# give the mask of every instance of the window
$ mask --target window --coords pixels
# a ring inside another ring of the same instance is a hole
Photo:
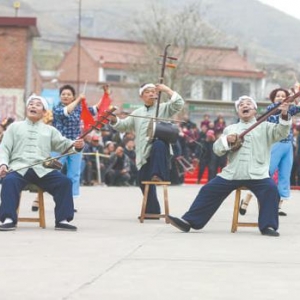
[[[106,77],[106,81],[109,82],[121,82],[122,78],[121,75],[111,74],[107,74]]]
[[[182,87],[181,94],[184,99],[188,99],[192,98],[192,86],[193,86],[192,84],[193,82],[191,78],[182,78],[182,82],[181,89]]]
[[[222,99],[222,95],[223,83],[219,81],[209,81],[205,80],[204,82],[203,80],[203,97],[204,99],[215,100],[220,100]]]
[[[250,85],[249,83],[237,82],[233,82],[232,85],[232,100],[236,100],[237,99],[241,96],[246,95],[250,95]]]
[[[104,69],[103,72],[103,77],[106,82],[125,82],[127,79],[126,73],[121,70],[111,69]]]

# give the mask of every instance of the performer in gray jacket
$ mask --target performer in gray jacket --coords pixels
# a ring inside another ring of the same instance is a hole
[[[72,193],[72,183],[70,179],[59,171],[44,167],[41,162],[49,158],[52,151],[63,152],[73,145],[76,151],[81,151],[84,146],[84,141],[80,139],[73,141],[62,136],[60,132],[52,126],[48,125],[43,122],[43,117],[48,107],[47,101],[41,97],[33,95],[27,101],[26,106],[26,120],[12,123],[5,133],[0,148],[0,175],[3,179],[1,193],[0,220],[2,223],[0,226],[0,231],[15,230],[18,219],[16,212],[20,201],[20,194],[23,188],[29,183],[35,184],[53,196],[55,203],[55,229],[72,231],[77,230],[76,226],[69,224],[74,215],[74,209]]]
[[[158,139],[154,141],[150,141],[147,132],[150,120],[146,118],[141,118],[129,116],[121,121],[119,118],[112,118],[110,123],[114,129],[122,132],[134,131],[136,136],[136,163],[138,170],[138,179],[137,181],[143,193],[144,191],[144,185],[141,184],[142,181],[157,180],[169,180],[169,168],[170,146],[168,143]],[[160,104],[158,118],[170,118],[181,110],[184,105],[184,101],[179,94],[163,84],[155,84],[149,83],[141,86],[139,90],[139,94],[144,103],[142,107],[137,109],[132,112],[132,115],[150,117],[155,117],[157,106],[156,100],[158,92],[164,92],[170,97],[169,101]],[[160,214],[160,206],[157,198],[155,186],[151,185],[149,191],[146,212],[148,214]]]
[[[277,187],[273,180],[269,175],[270,153],[271,145],[277,141],[287,137],[291,124],[291,119],[288,113],[288,104],[284,103],[279,107],[281,114],[279,124],[275,124],[268,122],[263,122],[256,127],[244,136],[244,140],[240,148],[235,151],[230,147],[237,142],[237,135],[243,132],[256,122],[255,114],[256,116],[257,104],[250,96],[241,96],[235,103],[236,108],[240,121],[236,124],[231,125],[225,128],[224,132],[214,144],[213,151],[219,156],[223,155],[228,152],[228,165],[212,180],[204,186],[202,188],[188,211],[180,219],[169,215],[170,224],[187,233],[191,228],[196,229],[200,229],[204,227],[230,193],[239,187],[244,186],[251,190],[257,198],[259,202],[259,216],[258,220],[260,232],[264,235],[275,236],[279,236],[278,230],[278,213],[279,195]]]

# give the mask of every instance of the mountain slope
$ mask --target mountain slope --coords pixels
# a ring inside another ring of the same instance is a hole
[[[79,15],[81,19],[81,35],[88,36],[127,39],[130,26],[133,16],[141,16],[147,23],[147,15],[149,11],[150,5],[162,4],[170,12],[182,9],[186,5],[195,2],[195,0],[180,1],[176,0],[138,0],[113,0],[107,1],[81,0],[81,15],[79,9],[78,1],[70,0],[63,1],[59,0],[44,1],[36,0],[22,0],[18,16],[36,16],[38,20],[38,26],[42,36],[37,44],[39,48],[60,48],[66,50],[74,42],[79,31]],[[283,63],[297,66],[300,59],[300,42],[297,38],[300,27],[300,20],[289,16],[256,0],[226,0],[226,6],[224,0],[200,0],[202,17],[212,26],[222,31],[227,37],[228,45],[233,46],[237,45],[241,49],[247,51],[250,59],[256,63]],[[10,0],[2,0],[0,4],[1,16],[14,16],[14,10]]]

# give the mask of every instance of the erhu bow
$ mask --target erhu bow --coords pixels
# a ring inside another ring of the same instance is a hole
[[[156,138],[158,138],[168,143],[176,143],[179,133],[178,126],[170,122],[174,120],[165,120],[158,118],[159,113],[159,109],[161,97],[161,91],[158,92],[156,112],[155,117],[152,118],[149,124],[147,135],[150,141]],[[165,48],[164,51],[162,63],[161,73],[160,75],[159,82],[161,85],[164,81],[164,75],[166,67],[175,68],[175,64],[171,63],[167,63],[167,59],[172,60],[176,60],[178,59],[167,55],[168,48],[172,45],[168,44]]]
[[[94,130],[98,131],[109,122],[108,116],[113,115],[113,111],[117,110],[117,107],[111,105],[107,110],[98,117],[98,119],[93,125],[77,138],[78,139],[82,139]],[[42,163],[45,168],[50,168],[61,169],[62,167],[61,163],[55,159],[51,160],[50,158],[49,160],[46,164]],[[73,145],[72,145],[66,149],[62,154],[63,156],[66,155],[71,155],[77,153],[75,152],[69,152],[73,147]]]
[[[73,148],[73,145],[72,145],[66,149],[61,155],[54,157],[50,157],[42,161],[39,161],[30,165],[13,170],[9,170],[9,172],[12,172],[21,170],[27,168],[37,165],[42,163],[43,167],[52,169],[61,170],[62,168],[62,164],[57,160],[65,156],[76,154],[77,152],[73,150],[69,151]],[[108,117],[113,114],[114,111],[117,110],[117,107],[111,105],[105,112],[99,115],[98,119],[92,126],[81,135],[77,138],[80,139],[84,138],[87,135],[94,130],[98,131],[109,122],[109,118]]]
[[[292,94],[294,95],[289,95],[289,96],[282,100],[282,102],[277,103],[272,109],[268,111],[258,118],[256,122],[247,129],[241,133],[237,135],[237,142],[235,142],[233,148],[232,146],[231,151],[235,151],[239,149],[242,145],[244,138],[245,135],[247,134],[259,125],[264,121],[268,119],[268,117],[269,117],[277,112],[279,107],[282,103],[291,103],[295,101],[299,96],[300,98],[300,90],[299,92]]]

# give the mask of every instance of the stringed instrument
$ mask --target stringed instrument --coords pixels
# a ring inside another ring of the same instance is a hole
[[[87,135],[94,130],[98,131],[109,122],[109,118],[108,117],[113,114],[113,112],[117,110],[117,107],[110,105],[107,110],[100,114],[97,121],[92,125],[91,125],[89,129],[84,132],[83,134],[78,137],[78,139],[82,139]],[[62,165],[59,161],[58,159],[59,157],[55,157],[57,158],[49,158],[42,162],[41,162],[45,168],[49,168],[54,169],[61,170],[63,166]],[[70,155],[77,153],[75,151],[69,153],[69,152],[73,147],[73,145],[72,145],[66,149],[61,155],[60,157],[64,156],[69,154]]]
[[[261,116],[260,116],[258,120],[247,129],[238,135],[237,136],[237,140],[234,144],[234,145],[231,149],[231,151],[235,151],[239,149],[242,145],[244,140],[244,136],[247,134],[259,125],[264,121],[268,119],[268,117],[269,117],[274,114],[278,111],[278,107],[283,103],[291,103],[295,101],[296,101],[297,98],[300,97],[300,91],[296,93],[295,93],[292,95],[290,95],[287,97],[281,102],[277,104],[270,110],[265,113]]]
[[[165,142],[173,144],[177,141],[179,134],[179,129],[177,125],[171,122],[159,121],[158,114],[159,116],[159,109],[161,97],[161,91],[159,91],[157,100],[157,104],[155,118],[150,119],[149,125],[147,129],[147,135],[148,141],[152,142],[153,140],[158,139],[162,140]],[[175,64],[167,63],[167,59],[173,60],[177,60],[177,58],[168,56],[167,52],[169,47],[172,45],[168,44],[165,48],[164,51],[161,71],[159,83],[162,84],[164,80],[165,67],[176,68]]]

